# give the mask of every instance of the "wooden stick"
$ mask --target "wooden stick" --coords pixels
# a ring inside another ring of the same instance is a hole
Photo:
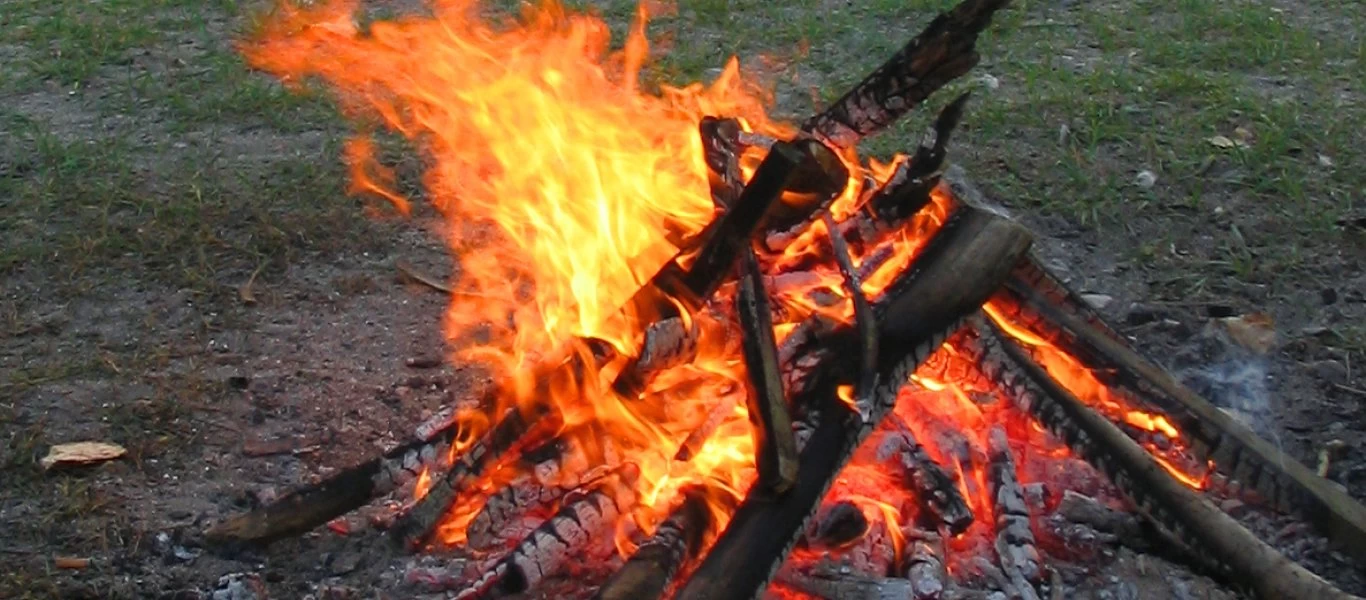
[[[725,119],[707,116],[702,118],[699,124],[699,131],[703,144],[703,156],[709,172],[709,181],[714,203],[718,208],[728,209],[739,196],[744,187],[744,183],[738,161],[741,129],[739,122],[732,118]]]
[[[677,597],[683,600],[750,598],[770,579],[791,548],[799,531],[853,451],[895,403],[897,394],[914,368],[941,344],[963,316],[977,309],[1006,276],[1009,268],[1027,249],[1032,238],[1026,229],[997,215],[969,209],[949,221],[916,261],[916,265],[878,306],[880,355],[877,386],[862,400],[874,408],[867,420],[852,413],[835,397],[834,388],[841,381],[852,381],[857,375],[857,366],[836,359],[822,374],[822,381],[794,401],[822,408],[823,418],[811,433],[800,456],[797,484],[787,493],[773,501],[752,488],[721,537]],[[847,327],[836,333],[856,348],[858,335]]]
[[[989,25],[992,15],[1007,4],[1009,0],[964,0],[951,11],[938,16],[927,27],[887,61],[824,111],[806,121],[801,128],[839,148],[851,148],[864,138],[881,131],[894,121],[920,104],[925,98],[948,82],[970,70],[980,60],[974,48],[978,34]]]
[[[1012,368],[1025,376],[1013,385],[1016,401],[1026,406],[1029,412],[1082,456],[1105,471],[1122,491],[1131,498],[1141,514],[1151,522],[1181,539],[1200,546],[1193,549],[1215,559],[1225,566],[1235,581],[1249,585],[1263,600],[1326,599],[1350,600],[1356,597],[1343,592],[1278,552],[1219,509],[1208,498],[1177,481],[1146,451],[1109,420],[1089,408],[1058,383],[1017,344],[993,325],[987,324],[985,333],[998,344]]]
[[[775,495],[785,493],[796,480],[798,466],[796,445],[792,430],[792,423],[781,381],[770,308],[762,274],[752,248],[747,248],[741,258],[741,275],[736,307],[743,333],[742,346],[748,377],[747,404],[755,440],[758,480],[755,485]]]
[[[1192,449],[1203,458],[1213,458],[1217,467],[1233,474],[1234,478],[1252,486],[1266,499],[1276,505],[1294,509],[1316,526],[1325,535],[1362,560],[1366,560],[1366,507],[1339,488],[1264,440],[1240,423],[1172,378],[1168,373],[1116,339],[1093,327],[1081,318],[1055,308],[1024,282],[1012,277],[1006,285],[1026,305],[1069,334],[1074,342],[1066,348],[1092,367],[1111,370],[1114,377],[1127,387],[1150,399],[1175,419],[1182,434],[1190,437]]]

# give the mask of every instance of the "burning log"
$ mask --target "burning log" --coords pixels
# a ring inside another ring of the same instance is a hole
[[[848,500],[834,503],[823,515],[818,514],[815,530],[807,535],[809,541],[826,547],[837,548],[844,546],[864,536],[869,530],[870,524],[862,510]]]
[[[1028,248],[1031,237],[1021,226],[993,214],[967,209],[956,213],[918,257],[917,268],[894,286],[877,308],[880,355],[877,387],[863,391],[865,404],[873,408],[867,420],[851,413],[835,397],[836,371],[843,371],[845,382],[853,378],[847,366],[832,365],[822,382],[793,400],[820,407],[827,414],[810,434],[800,457],[797,483],[788,493],[771,502],[757,500],[763,496],[752,492],[742,503],[725,532],[677,597],[687,600],[752,596],[767,582],[792,546],[800,529],[853,451],[891,407],[906,377],[955,329],[957,321],[980,305],[1007,275],[1007,270]],[[858,337],[845,329],[843,338]]]
[[[709,179],[713,200],[719,208],[728,209],[735,199],[739,197],[744,185],[739,164],[741,126],[736,119],[723,119],[712,117],[704,117],[698,126],[703,144],[703,156],[709,172]]]
[[[939,16],[886,62],[823,112],[808,119],[801,128],[839,148],[852,148],[861,140],[880,131],[917,106],[932,93],[953,79],[965,73],[978,63],[979,57],[974,49],[977,36],[988,25],[993,14],[1007,4],[1009,0],[965,0],[949,12]]]
[[[1208,498],[1177,481],[1146,451],[1107,419],[1090,409],[1058,383],[1019,346],[989,322],[981,325],[986,360],[997,363],[989,372],[1012,396],[1017,405],[1102,471],[1131,499],[1141,515],[1175,542],[1186,547],[1192,558],[1206,563],[1250,586],[1259,597],[1269,599],[1334,598],[1346,600],[1357,598],[1339,590],[1269,546],[1214,505]]]
[[[936,526],[943,525],[953,536],[966,531],[975,518],[971,509],[950,473],[929,455],[926,449],[916,439],[914,435],[901,419],[894,414],[888,417],[893,423],[893,428],[879,448],[878,459],[883,462],[895,455],[908,478],[923,513],[937,521]]]
[[[277,540],[302,534],[364,505],[378,497],[417,478],[424,469],[434,468],[440,464],[457,432],[451,428],[427,440],[416,440],[392,449],[381,456],[342,471],[316,484],[296,490],[257,510],[228,519],[211,527],[205,534],[206,541],[227,550],[245,545],[265,545]]]
[[[674,316],[654,322],[646,327],[640,353],[626,364],[613,384],[615,392],[627,398],[636,398],[643,394],[654,377],[665,370],[687,362],[696,356],[699,332],[695,322],[689,323],[681,316]]]
[[[770,307],[757,259],[751,248],[742,255],[740,284],[736,301],[736,308],[743,331],[742,344],[748,379],[747,399],[750,419],[754,429],[758,480],[755,485],[773,494],[783,494],[795,483],[798,468],[796,444],[793,436],[791,419],[781,381]]]
[[[1261,438],[1239,422],[1176,381],[1167,373],[1124,344],[1078,317],[1055,308],[1024,281],[1012,276],[1006,286],[1025,305],[1066,333],[1061,342],[1065,349],[1089,364],[1093,370],[1105,370],[1111,373],[1112,381],[1151,400],[1177,422],[1180,430],[1188,435],[1191,448],[1202,459],[1212,459],[1217,467],[1256,491],[1274,506],[1297,511],[1327,536],[1361,559],[1366,560],[1366,508],[1339,488]]]
[[[404,547],[412,548],[426,541],[459,495],[473,479],[481,475],[490,462],[496,460],[521,441],[548,410],[543,407],[529,415],[524,415],[514,407],[505,412],[504,416],[467,450],[460,457],[432,486],[428,493],[417,502],[409,513],[401,517],[389,532],[392,538]]]
[[[558,512],[539,526],[519,543],[517,547],[474,583],[455,597],[461,600],[482,597],[492,594],[505,595],[525,592],[546,577],[557,573],[574,554],[590,543],[593,537],[611,529],[617,518],[628,513],[636,500],[629,489],[639,471],[630,465],[615,475],[607,477],[584,492],[566,500]]]
[[[595,600],[635,600],[661,598],[678,571],[696,555],[711,524],[711,517],[706,504],[705,489],[689,488],[683,492],[683,501],[659,527],[657,531],[637,549],[630,559],[604,583],[595,596]]]
[[[1003,571],[1023,599],[1035,599],[1039,597],[1036,588],[1042,581],[1041,559],[1038,552],[1022,487],[1018,480],[1006,432],[999,425],[991,430],[988,439],[989,464],[988,477],[997,534],[994,546]]]

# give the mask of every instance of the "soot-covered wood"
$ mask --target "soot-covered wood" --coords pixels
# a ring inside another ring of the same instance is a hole
[[[747,404],[757,452],[755,457],[758,479],[755,485],[773,494],[785,493],[795,481],[798,469],[797,450],[792,431],[792,422],[780,376],[777,350],[768,296],[757,259],[752,249],[746,248],[741,258],[739,287],[736,299],[736,309],[743,332],[742,351],[747,373]]]
[[[1009,0],[965,0],[949,12],[938,16],[927,27],[881,66],[824,111],[807,120],[801,128],[837,147],[851,148],[864,138],[880,131],[917,106],[934,91],[970,70],[980,60],[974,48],[977,36],[989,25],[992,15],[1007,4]]]

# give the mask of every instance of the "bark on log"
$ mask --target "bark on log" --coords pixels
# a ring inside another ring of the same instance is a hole
[[[1011,277],[1006,286],[1025,304],[1068,333],[1073,342],[1066,348],[1094,369],[1108,369],[1116,381],[1159,406],[1173,419],[1198,456],[1214,459],[1216,467],[1248,486],[1254,487],[1262,497],[1274,505],[1294,510],[1314,524],[1323,534],[1362,560],[1366,560],[1366,507],[1345,492],[1266,441],[1227,414],[1179,383],[1164,370],[1079,317],[1053,307],[1023,281]]]
[[[674,577],[696,554],[711,526],[711,516],[706,503],[706,490],[702,488],[689,488],[683,491],[683,500],[650,538],[642,544],[625,564],[604,583],[595,596],[595,600],[641,600],[662,598]]]
[[[1355,599],[1276,551],[1214,505],[1207,497],[1177,481],[1146,451],[1111,422],[1089,408],[1049,376],[1026,351],[991,324],[984,324],[984,333],[1010,366],[997,375],[1009,380],[1014,369],[1021,375],[1006,387],[1013,389],[1016,401],[1079,454],[1108,474],[1150,522],[1222,564],[1232,578],[1251,587],[1264,600],[1320,599]]]
[[[928,96],[948,82],[970,70],[980,60],[974,48],[978,34],[989,25],[992,15],[1007,4],[1009,0],[965,0],[949,12],[938,16],[923,31],[876,70],[824,111],[805,122],[801,128],[839,148],[851,148],[865,137],[875,134],[918,105]]]
[[[738,121],[732,118],[725,119],[707,116],[703,118],[699,124],[699,131],[703,144],[703,156],[709,172],[709,182],[713,201],[718,208],[728,209],[739,196],[744,186],[742,175],[739,165],[741,127]]]
[[[754,491],[746,498],[716,545],[678,595],[681,600],[724,600],[755,597],[782,562],[811,513],[853,451],[894,404],[898,392],[913,369],[943,342],[963,316],[977,309],[1004,278],[1010,266],[1027,250],[1031,237],[1025,229],[998,216],[969,209],[950,221],[917,260],[916,268],[891,290],[879,309],[879,383],[866,400],[878,408],[867,421],[849,412],[835,396],[834,387],[841,381],[853,381],[857,366],[832,364],[821,383],[812,387],[806,398],[793,400],[822,407],[826,415],[810,434],[800,456],[797,485],[774,502],[762,502]],[[857,334],[845,329],[842,337],[857,340]]]
[[[755,458],[758,477],[755,486],[772,494],[783,494],[795,483],[798,467],[796,446],[792,431],[792,423],[781,381],[776,344],[767,292],[763,283],[763,276],[752,248],[746,248],[742,255],[740,284],[736,299],[736,309],[743,333],[742,351],[748,377],[747,404],[757,451]]]

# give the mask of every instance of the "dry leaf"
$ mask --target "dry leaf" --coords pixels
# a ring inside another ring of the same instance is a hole
[[[1317,154],[1317,161],[1320,166],[1332,168],[1334,166],[1334,162],[1329,156],[1322,154]]]
[[[1225,318],[1220,320],[1225,330],[1234,342],[1248,349],[1261,354],[1269,352],[1276,342],[1276,334],[1274,328],[1274,323],[1270,315],[1263,313],[1254,313],[1246,315]]]
[[[1157,180],[1157,176],[1152,172],[1148,170],[1143,170],[1138,173],[1135,178],[1135,184],[1139,187],[1145,189],[1149,189],[1153,187]]]
[[[91,559],[82,557],[68,557],[58,556],[53,558],[53,565],[59,569],[83,569],[88,567]]]
[[[75,442],[77,443],[58,444],[51,447],[48,454],[39,461],[41,465],[46,471],[56,467],[78,466],[113,460],[126,455],[126,449],[116,444],[101,442]]]
[[[1252,132],[1248,129],[1240,126],[1234,129],[1234,136],[1237,144],[1241,147],[1246,147],[1252,142],[1253,136]]]

